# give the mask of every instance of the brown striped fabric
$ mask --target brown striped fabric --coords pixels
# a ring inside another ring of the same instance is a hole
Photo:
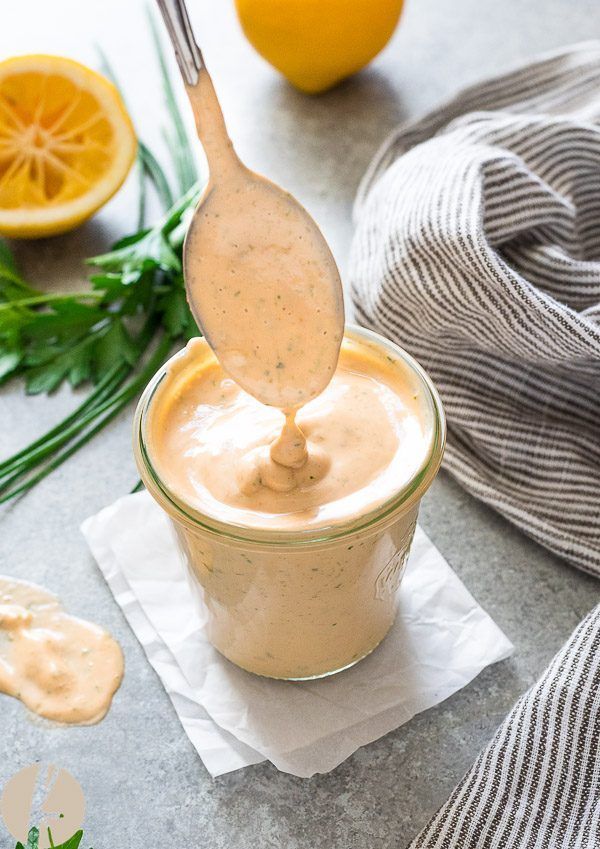
[[[486,748],[443,806],[411,844],[409,849],[598,849],[600,841],[600,604],[582,622],[539,680],[517,703]]]
[[[442,108],[396,131],[377,156],[361,186],[356,206],[357,227],[351,258],[351,283],[357,320],[403,345],[423,363],[439,387],[449,421],[446,467],[471,493],[487,502],[545,546],[586,571],[600,576],[600,42],[589,42],[548,56],[526,67],[469,89]]]

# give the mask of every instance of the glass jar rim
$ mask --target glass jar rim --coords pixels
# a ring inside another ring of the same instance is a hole
[[[394,519],[397,512],[402,508],[406,511],[423,496],[439,469],[444,451],[446,435],[446,421],[441,399],[430,377],[420,364],[400,346],[377,333],[354,324],[346,324],[345,335],[387,350],[403,362],[418,379],[427,394],[432,414],[432,437],[428,452],[420,466],[402,488],[380,504],[351,521],[293,531],[274,528],[263,528],[221,521],[192,507],[168,488],[153,465],[146,443],[144,430],[147,416],[155,394],[167,374],[169,365],[181,352],[174,354],[156,373],[147,385],[137,405],[133,426],[134,454],[143,483],[151,494],[167,512],[174,512],[178,521],[207,532],[239,542],[273,546],[306,545],[323,544],[371,530],[379,530],[383,524]]]

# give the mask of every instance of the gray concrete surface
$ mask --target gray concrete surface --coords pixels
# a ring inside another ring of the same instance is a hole
[[[514,658],[482,673],[470,686],[436,708],[358,752],[330,774],[302,781],[262,764],[216,780],[210,778],[181,729],[169,701],[88,554],[78,529],[81,520],[130,489],[136,478],[130,453],[130,412],[31,494],[0,513],[0,572],[38,581],[60,594],[69,610],[100,622],[119,638],[126,654],[126,678],[107,719],[96,727],[55,730],[29,717],[18,702],[0,697],[0,786],[19,768],[41,758],[69,768],[83,784],[88,803],[85,846],[107,849],[198,846],[204,849],[379,849],[404,846],[442,802],[518,696],[533,681],[584,614],[598,599],[598,583],[557,560],[466,494],[444,473],[424,501],[421,523],[462,579],[517,646]],[[359,178],[376,148],[398,121],[421,112],[465,84],[558,45],[591,37],[600,30],[600,7],[592,0],[408,0],[402,23],[390,46],[366,72],[319,99],[308,99],[289,88],[246,44],[237,27],[230,0],[190,0],[193,17],[223,101],[232,135],[247,162],[295,192],[322,225],[344,269],[351,232],[351,204]],[[163,151],[158,125],[163,116],[141,0],[23,0],[4,11],[0,39],[0,56],[26,51],[60,51],[94,63],[94,43],[102,44],[123,81],[140,133]],[[19,261],[35,283],[59,289],[74,285],[82,278],[81,260],[133,226],[135,186],[131,183],[98,218],[74,234],[58,239],[18,246]],[[24,399],[20,386],[10,385],[0,392],[1,454],[16,449],[55,420],[74,402],[70,391],[51,398]],[[0,824],[0,847],[13,846]]]

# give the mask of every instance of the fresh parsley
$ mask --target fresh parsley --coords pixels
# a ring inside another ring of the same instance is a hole
[[[58,844],[54,844],[50,828],[48,828],[48,833],[51,849],[79,849],[83,834],[82,830],[77,831],[74,835],[65,842]],[[21,842],[17,842],[15,849],[39,849],[39,829],[35,827],[30,829],[26,846],[24,846]]]
[[[66,381],[73,387],[89,383],[92,389],[82,403],[60,423],[32,443],[0,463],[0,504],[24,493],[58,467],[103,428],[138,395],[175,345],[180,345],[199,333],[187,304],[182,272],[182,245],[189,221],[201,189],[191,148],[187,142],[158,37],[153,29],[173,133],[174,163],[179,189],[186,189],[178,201],[171,203],[174,194],[158,161],[145,144],[139,144],[138,164],[141,190],[137,232],[118,241],[108,253],[89,259],[91,287],[76,293],[50,293],[35,288],[21,276],[8,245],[0,240],[0,384],[21,377],[29,394],[51,393]],[[169,210],[152,227],[144,227],[145,193],[148,182]],[[113,76],[104,58],[105,72]]]

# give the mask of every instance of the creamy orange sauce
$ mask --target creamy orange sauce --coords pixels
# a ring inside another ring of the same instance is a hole
[[[415,526],[417,505],[413,505],[383,531],[357,533],[322,545],[262,547],[215,540],[214,536],[176,526],[191,571],[196,578],[190,585],[198,590],[210,640],[225,657],[246,670],[275,678],[302,679],[329,674],[353,664],[370,653],[386,635],[394,620],[397,604],[397,590],[402,576]]]
[[[154,401],[149,422],[149,448],[160,477],[180,497],[200,511],[225,522],[249,526],[294,530],[339,524],[369,512],[405,486],[423,464],[432,441],[430,419],[421,387],[402,364],[348,339],[344,343],[336,373],[327,388],[299,411],[297,421],[306,439],[306,460],[274,462],[271,455],[279,456],[283,415],[277,410],[261,404],[229,378],[214,357],[207,357],[205,344],[195,339],[175,362]],[[294,438],[288,441],[285,451],[294,451]]]
[[[123,677],[123,657],[119,646],[108,633],[96,625],[67,614],[55,596],[38,586],[7,577],[0,577],[0,691],[19,699],[32,711],[56,722],[72,724],[92,724],[102,720]]]
[[[184,254],[184,270],[190,306],[225,371],[247,392],[264,404],[285,410],[287,423],[273,449],[273,461],[280,466],[296,468],[308,459],[304,437],[294,422],[295,411],[324,391],[335,371],[344,325],[343,300],[339,272],[330,250],[314,221],[291,195],[245,167],[236,156],[227,135],[220,107],[208,73],[204,69],[196,86],[187,88],[198,130],[210,167],[210,180],[188,231]],[[283,485],[284,476],[275,464],[271,470],[277,490]]]
[[[382,640],[394,621],[398,588],[414,530],[418,506],[414,500],[390,513],[390,519],[370,523],[366,519],[402,490],[430,463],[435,437],[435,416],[427,386],[420,374],[386,347],[350,331],[343,341],[337,370],[326,390],[298,411],[298,422],[307,438],[308,460],[297,465],[278,465],[269,455],[278,442],[284,418],[279,410],[261,404],[228,377],[203,339],[197,339],[170,361],[145,411],[144,442],[157,477],[183,505],[223,523],[227,532],[215,534],[200,524],[186,521],[163,499],[140,465],[147,485],[171,515],[205,613],[209,639],[223,655],[246,670],[275,678],[301,679],[324,675],[356,663]],[[292,543],[277,534],[310,532],[310,545]],[[245,528],[252,539],[237,539],[233,526]],[[432,465],[439,465],[439,451]]]

